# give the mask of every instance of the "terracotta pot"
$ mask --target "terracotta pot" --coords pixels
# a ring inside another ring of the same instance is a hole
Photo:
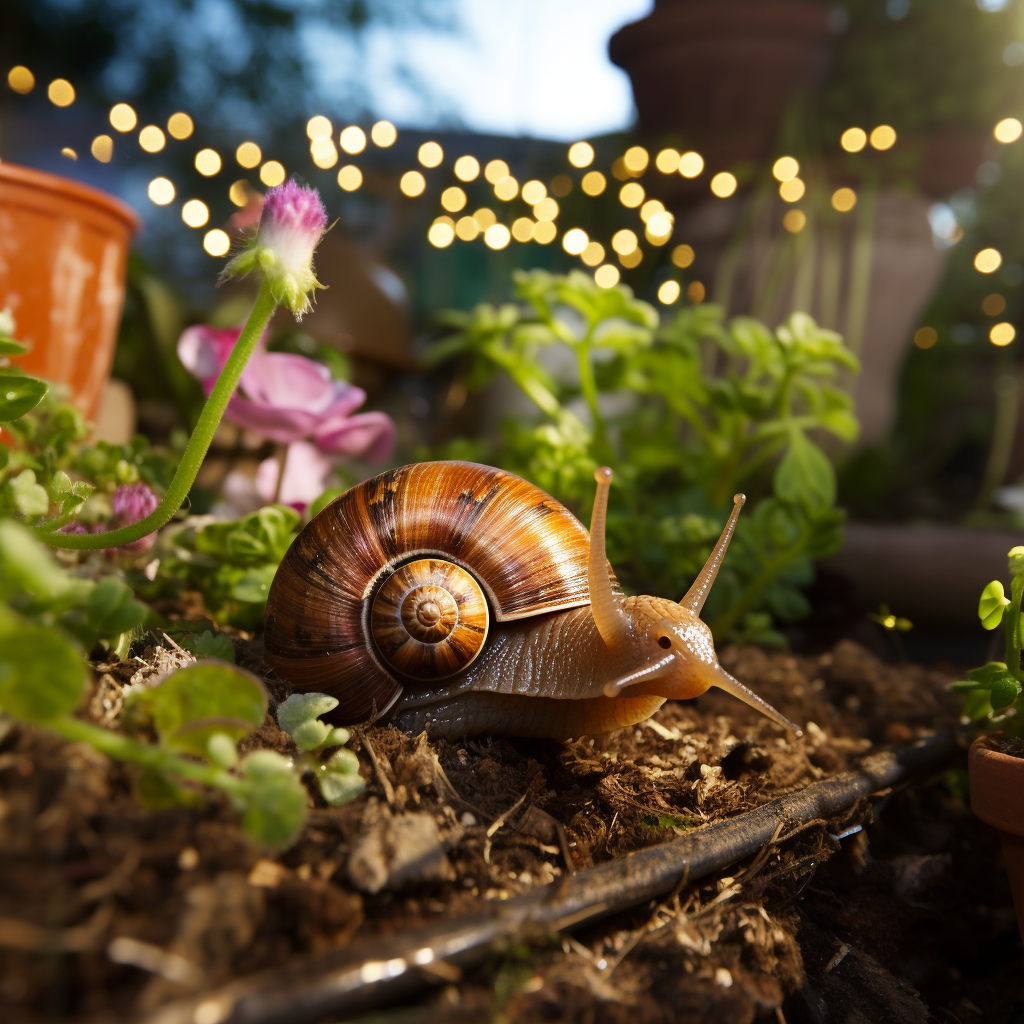
[[[820,78],[828,62],[828,5],[806,0],[659,0],[651,14],[618,30],[609,40],[609,58],[629,73],[642,130],[655,134],[679,132],[718,168],[738,160],[764,157],[775,138],[778,122],[794,89]]]
[[[0,163],[0,309],[10,308],[17,321],[17,338],[32,345],[31,351],[13,361],[24,370],[69,388],[75,403],[87,418],[93,418],[109,375],[124,298],[128,247],[141,222],[136,212],[110,195],[65,178],[7,163]]]
[[[972,811],[982,820],[999,830],[1019,926],[1024,941],[1024,760],[992,749],[986,745],[988,741],[983,737],[973,742],[969,754],[969,774]]]

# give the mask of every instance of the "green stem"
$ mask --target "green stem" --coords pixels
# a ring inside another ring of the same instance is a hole
[[[1015,576],[1011,582],[1011,603],[1007,613],[1004,617],[1005,627],[1005,657],[1007,668],[1013,677],[1019,681],[1024,682],[1024,675],[1021,671],[1020,661],[1021,643],[1021,605],[1024,594],[1024,578]]]
[[[142,538],[167,524],[185,500],[193,484],[231,397],[245,367],[276,308],[277,303],[266,280],[264,280],[251,313],[204,407],[167,492],[155,511],[138,522],[122,528],[99,534],[48,533],[43,529],[35,531],[37,536],[51,546],[78,549],[98,549],[116,547]]]
[[[581,390],[590,410],[594,427],[595,452],[600,457],[606,457],[608,448],[604,422],[599,409],[597,389],[590,356],[589,332],[588,336],[576,345],[576,351],[579,368]]]

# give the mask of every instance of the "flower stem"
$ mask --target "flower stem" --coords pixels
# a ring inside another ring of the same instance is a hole
[[[204,407],[166,494],[154,512],[138,522],[122,528],[98,534],[49,533],[43,528],[36,531],[37,537],[52,546],[77,549],[98,549],[116,547],[142,538],[167,524],[183,503],[194,482],[227,406],[245,367],[276,308],[277,303],[266,280],[264,280],[250,315]]]

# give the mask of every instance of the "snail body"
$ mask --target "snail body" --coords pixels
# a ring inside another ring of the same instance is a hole
[[[535,486],[505,471],[469,463],[436,461],[395,469],[356,486],[325,507],[294,540],[270,588],[265,623],[265,657],[277,676],[296,690],[326,692],[340,701],[332,717],[343,724],[385,719],[408,731],[453,737],[484,732],[562,738],[608,731],[647,719],[667,699],[693,698],[715,684],[795,731],[795,727],[722,669],[699,613],[732,535],[743,499],[738,495],[729,522],[700,576],[681,603],[654,597],[625,597],[604,553],[604,525],[611,471],[597,470],[598,490],[590,536],[570,511]]]

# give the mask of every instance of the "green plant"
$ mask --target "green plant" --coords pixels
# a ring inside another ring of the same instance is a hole
[[[1002,582],[992,581],[984,588],[979,603],[978,614],[984,629],[994,630],[1002,623],[1005,635],[1005,660],[989,662],[966,673],[966,679],[952,684],[951,689],[964,694],[963,715],[972,723],[997,725],[1007,735],[1018,736],[1024,732],[1020,699],[1024,677],[1021,667],[1021,650],[1024,643],[1021,615],[1021,606],[1024,595],[1024,547],[1018,546],[1009,551],[1008,560],[1011,577],[1010,597],[1006,596]]]
[[[509,421],[499,444],[471,452],[526,476],[587,518],[592,499],[594,466],[606,462],[615,469],[617,486],[608,522],[610,556],[625,585],[655,593],[683,592],[699,571],[726,519],[734,492],[746,490],[753,497],[709,604],[709,623],[717,637],[781,643],[770,617],[793,621],[809,609],[799,588],[813,580],[812,560],[834,552],[841,545],[843,513],[835,507],[836,481],[832,463],[815,438],[821,432],[852,442],[858,429],[849,394],[835,383],[840,371],[855,372],[859,364],[836,333],[818,328],[807,315],[797,314],[774,332],[749,317],[725,323],[720,309],[711,305],[684,308],[662,326],[655,310],[623,286],[604,290],[579,271],[563,276],[537,271],[515,274],[515,303],[444,314],[443,323],[457,330],[433,348],[434,361],[462,358],[468,388],[482,388],[499,373],[507,375],[539,410],[536,418]],[[447,456],[465,457],[468,442],[460,441],[444,451]]]

